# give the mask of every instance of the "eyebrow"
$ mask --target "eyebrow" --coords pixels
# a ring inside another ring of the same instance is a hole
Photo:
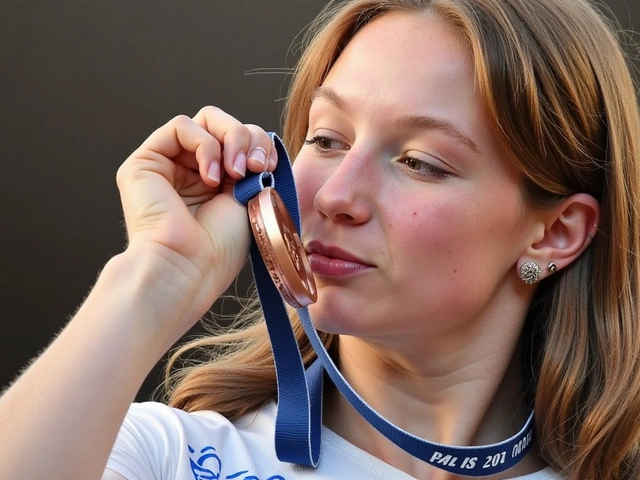
[[[311,104],[317,99],[323,99],[330,103],[335,107],[348,113],[349,109],[345,102],[333,89],[326,87],[320,86],[313,91],[311,95]]]
[[[459,128],[453,123],[447,120],[430,116],[419,116],[408,115],[398,118],[395,123],[398,128],[418,129],[437,130],[451,137],[476,153],[480,153],[478,146]]]
[[[397,128],[437,130],[442,132],[447,135],[452,137],[459,142],[476,153],[480,153],[480,150],[476,143],[457,126],[452,122],[448,120],[431,116],[415,115],[405,115],[398,118],[394,123]],[[311,102],[320,98],[330,103],[338,109],[348,113],[349,109],[344,99],[337,94],[333,89],[326,87],[319,87],[311,94]]]

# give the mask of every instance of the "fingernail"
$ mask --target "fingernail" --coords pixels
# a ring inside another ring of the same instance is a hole
[[[249,157],[249,158],[254,160],[260,163],[261,165],[266,166],[266,150],[261,147],[256,147],[251,153]]]
[[[243,176],[245,175],[246,171],[246,154],[243,152],[239,152],[236,156],[235,160],[234,161],[233,170],[237,173]]]
[[[215,182],[219,183],[220,181],[220,164],[217,162],[212,162],[209,166],[208,168],[207,175],[209,179]]]

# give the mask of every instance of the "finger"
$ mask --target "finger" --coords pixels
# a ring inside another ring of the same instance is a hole
[[[278,153],[274,143],[271,156],[270,157],[268,167],[268,171],[273,172],[275,169],[277,165],[278,159]]]
[[[224,134],[223,145],[224,164],[225,172],[235,179],[240,179],[244,177],[246,173],[248,149],[251,142],[251,134],[245,126],[240,123],[232,127]]]
[[[278,159],[278,154],[277,149],[275,145],[275,141],[272,137],[272,147],[271,154],[269,157],[267,164],[267,170],[271,172],[273,172],[275,169],[277,165]]]
[[[250,141],[250,133],[242,124],[239,120],[220,109],[216,107],[209,106],[203,108],[194,116],[193,121],[205,129],[212,135],[222,143],[222,153],[225,173],[229,174],[232,178],[239,179],[245,176],[246,169],[247,151]]]
[[[207,176],[210,180],[220,182],[220,170],[219,165],[222,155],[220,143],[216,140],[212,141],[203,143],[198,146],[195,153],[185,150],[181,152],[173,158],[175,162],[184,166],[189,169],[200,172],[200,176]]]
[[[263,129],[255,125],[244,125],[236,118],[216,107],[203,107],[194,118],[194,121],[203,127],[222,143],[224,169],[226,174],[235,179],[241,179],[246,173],[247,168],[252,171],[258,172],[267,170],[271,159],[275,156],[273,142]]]
[[[274,142],[270,136],[259,126],[251,124],[244,125],[251,134],[251,142],[249,146],[248,163],[248,168],[254,172],[271,171],[275,168],[275,164],[277,160],[277,155]],[[271,166],[273,162],[273,169]]]
[[[180,163],[191,169],[198,169],[206,183],[212,186],[218,186],[221,176],[215,174],[215,167],[213,172],[209,171],[211,165],[219,164],[221,152],[220,143],[207,131],[187,116],[179,115],[152,133],[130,158],[135,159],[147,157],[157,160],[163,158]]]
[[[216,139],[208,132],[187,116],[183,115],[178,115],[161,127],[156,130],[142,143],[141,148],[145,148],[169,158],[173,158],[184,150],[194,153],[200,144]]]

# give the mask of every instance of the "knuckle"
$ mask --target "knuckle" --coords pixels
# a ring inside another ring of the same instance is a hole
[[[257,125],[253,124],[246,124],[244,125],[251,134],[256,135],[262,135],[267,136],[267,134],[265,130],[261,127]]]
[[[271,150],[273,143],[271,139],[265,130],[261,127],[257,125],[253,124],[246,124],[245,126],[250,134],[252,139],[252,143],[257,146],[260,146],[265,149],[267,153]]]
[[[174,125],[179,126],[185,125],[192,122],[192,119],[186,115],[182,114],[179,114],[174,117],[171,121]]]
[[[251,137],[251,132],[246,126],[242,124],[238,124],[229,131],[233,135],[232,136],[244,141],[249,141]]]
[[[210,105],[208,105],[201,108],[198,113],[197,116],[204,115],[204,116],[216,114],[223,112],[221,111],[223,110],[218,107]]]

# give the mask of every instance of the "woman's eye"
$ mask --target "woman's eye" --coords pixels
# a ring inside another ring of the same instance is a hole
[[[341,150],[348,150],[349,147],[343,142],[323,136],[316,136],[305,140],[304,143],[306,145],[313,145],[317,151]]]
[[[448,173],[440,168],[432,164],[414,157],[405,157],[400,161],[414,174],[424,176],[428,176],[438,178],[446,178],[448,175]]]
[[[406,159],[405,158],[405,163],[410,169],[415,170],[419,170],[423,167],[423,162],[415,158],[410,157]]]

